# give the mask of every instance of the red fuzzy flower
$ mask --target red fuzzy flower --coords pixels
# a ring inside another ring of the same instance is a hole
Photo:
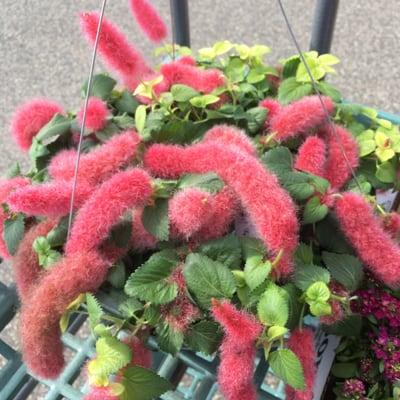
[[[262,325],[252,316],[242,311],[237,310],[231,303],[224,301],[225,302],[214,301],[212,305],[212,312],[214,317],[222,326],[225,332],[225,336],[220,348],[221,360],[218,372],[218,382],[225,399],[230,400],[236,400],[240,399],[251,400],[256,400],[256,391],[253,381],[253,371],[255,355],[256,355],[255,342],[262,330]]]
[[[21,177],[17,177],[7,180],[0,179],[0,256],[4,259],[9,259],[10,255],[6,244],[3,237],[4,222],[8,218],[8,214],[5,212],[1,206],[2,203],[8,203],[8,197],[13,191],[25,186],[29,184],[29,180],[25,178]]]
[[[318,96],[308,96],[282,108],[282,110],[272,117],[270,123],[270,131],[275,133],[274,140],[283,141],[301,134],[308,133],[311,129],[316,128],[326,122],[328,116],[327,116]],[[328,112],[331,113],[334,107],[332,100],[328,97],[322,97],[323,101]]]
[[[11,131],[16,142],[21,149],[25,151],[29,150],[32,143],[33,139],[43,126],[45,126],[53,117],[57,113],[63,113],[61,106],[54,102],[46,99],[42,99],[34,99],[20,106],[13,115],[11,123]]]
[[[38,282],[43,270],[39,265],[37,253],[32,248],[33,243],[38,236],[45,236],[56,226],[56,221],[49,219],[39,223],[39,224],[32,227],[25,235],[19,245],[17,252],[13,258],[13,262],[12,264],[19,296],[23,304],[35,286]]]
[[[270,122],[273,117],[274,117],[281,111],[282,107],[280,103],[278,101],[271,98],[266,98],[259,103],[259,107],[265,108],[268,112],[266,120],[264,126],[264,127],[268,132],[270,129]]]
[[[384,229],[395,239],[399,239],[400,231],[400,214],[395,212],[392,212],[385,217],[384,222]]]
[[[88,153],[81,156],[78,173],[78,182],[88,184],[94,186],[109,178],[116,172],[134,161],[140,142],[140,138],[134,130],[128,130],[112,138],[103,145]],[[71,180],[74,178],[77,153],[73,150],[65,150],[57,154],[51,161],[49,167],[49,175],[56,180]]]
[[[275,176],[269,173],[261,163],[256,159],[239,150],[236,146],[228,146],[217,143],[200,143],[186,148],[173,145],[167,145],[157,144],[150,147],[145,154],[144,161],[146,168],[154,174],[162,177],[175,178],[185,173],[199,173],[216,172],[234,192],[251,219],[260,236],[272,255],[276,255],[283,249],[283,257],[273,272],[279,277],[286,277],[292,272],[293,262],[293,254],[298,242],[298,224],[295,207],[290,197],[279,185]]]
[[[293,400],[313,400],[313,390],[316,371],[316,353],[314,343],[314,334],[312,330],[304,327],[303,330],[297,329],[292,332],[288,341],[288,348],[294,352],[299,359],[302,365],[305,379],[305,390],[296,390],[287,385],[286,388],[286,398]]]
[[[160,42],[166,38],[167,34],[167,28],[163,20],[159,14],[156,10],[148,0],[130,0],[130,7],[133,14],[139,26],[145,35],[152,41],[156,43]]]
[[[308,137],[300,147],[294,164],[295,169],[313,174],[317,176],[324,177],[325,175],[326,151],[326,146],[324,141],[316,136]]]
[[[109,387],[98,387],[95,386],[91,387],[90,392],[82,399],[85,400],[118,400],[120,397],[113,394]]]
[[[152,353],[139,338],[134,336],[131,336],[121,340],[131,348],[133,357],[132,362],[128,365],[133,366],[137,365],[144,368],[151,368],[152,362]]]
[[[374,213],[372,208],[361,195],[354,193],[344,193],[342,197],[337,200],[335,207],[336,214],[341,228],[347,238],[357,252],[359,257],[372,272],[379,279],[389,286],[397,288],[400,283],[400,248],[392,239],[389,233],[385,232],[378,217]]]
[[[156,247],[157,243],[157,238],[156,238],[146,230],[143,224],[142,219],[143,207],[133,210],[132,215],[132,245],[135,250],[142,251],[152,249]]]
[[[128,41],[124,34],[112,23],[108,19],[104,18],[102,24],[100,38],[98,48],[99,53],[110,69],[118,74],[124,83],[129,89],[134,90],[140,82],[142,76],[152,71],[138,50],[131,44]],[[80,17],[82,29],[88,41],[92,44],[94,44],[97,32],[100,17],[97,12],[91,12],[87,13],[82,13]]]
[[[85,128],[89,130],[96,131],[103,129],[107,122],[107,118],[110,114],[110,113],[107,107],[107,104],[100,99],[96,97],[91,97],[88,102],[87,109],[85,124]],[[78,122],[81,127],[83,123],[84,110],[83,106],[77,114]]]
[[[76,217],[74,224],[72,228],[70,237],[66,245],[66,253],[68,254],[90,250],[97,248],[107,236],[112,226],[118,222],[125,212],[137,206],[140,206],[146,203],[152,193],[151,181],[149,175],[144,171],[140,169],[133,169],[118,173],[100,186],[80,209]]]
[[[320,134],[325,140],[327,144],[327,154],[325,178],[329,181],[333,189],[340,189],[351,177],[351,169],[357,169],[359,161],[359,152],[357,143],[352,134],[342,127],[336,124],[334,130],[331,126],[327,125],[321,130]],[[343,155],[344,152],[347,158]]]

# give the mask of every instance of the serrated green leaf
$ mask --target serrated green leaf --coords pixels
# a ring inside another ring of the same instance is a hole
[[[199,92],[195,90],[191,87],[186,85],[180,84],[176,84],[172,86],[170,90],[174,100],[180,102],[186,102],[195,97],[199,95]]]
[[[274,373],[278,378],[282,379],[285,383],[298,390],[303,390],[305,387],[304,373],[303,368],[299,359],[291,350],[287,349],[279,349],[274,351],[269,354],[268,362]]]
[[[237,268],[241,265],[241,249],[239,241],[235,234],[232,233],[221,238],[215,239],[201,244],[198,249],[198,252],[204,254],[213,260],[221,263],[230,268],[230,269]]]
[[[303,224],[311,224],[319,221],[325,218],[329,211],[328,207],[324,204],[321,204],[319,197],[315,196],[308,200],[304,208],[303,217]]]
[[[286,293],[283,289],[278,286],[274,284],[270,284],[264,292],[261,297],[258,303],[257,308],[257,312],[259,320],[264,324],[268,326],[278,325],[279,326],[285,326],[286,323],[289,317],[289,312],[288,299]]]
[[[60,136],[66,134],[70,132],[71,124],[71,120],[68,118],[60,114],[55,114],[52,118],[47,124],[42,127],[35,137],[36,141],[43,144],[43,142],[52,138],[56,136]]]
[[[129,90],[124,90],[121,94],[121,95],[115,103],[115,107],[117,108],[120,113],[126,113],[130,115],[134,115],[136,110],[140,103],[139,103]]]
[[[267,337],[270,342],[271,342],[284,336],[288,331],[288,329],[284,327],[280,326],[271,326],[267,331]]]
[[[17,215],[7,219],[4,221],[3,232],[3,238],[7,246],[8,252],[9,250],[10,255],[14,255],[18,248],[19,244],[23,237],[25,230],[25,219],[23,214],[19,213]]]
[[[98,74],[94,76],[93,75],[91,91],[90,95],[106,100],[110,97],[112,91],[117,83],[116,80],[105,74]],[[81,94],[82,98],[86,98],[88,82],[86,81],[81,90]]]
[[[169,228],[168,205],[168,199],[158,198],[154,201],[154,205],[145,207],[142,216],[142,222],[146,230],[158,239],[162,241],[168,240],[169,236]]]
[[[101,319],[104,314],[104,312],[99,302],[96,297],[92,294],[87,292],[86,297],[86,302],[90,325],[93,331],[94,327],[100,323]]]
[[[392,183],[396,181],[396,170],[397,163],[395,158],[391,159],[393,160],[387,161],[377,165],[376,173],[375,174],[378,179],[382,182],[387,183]]]
[[[358,370],[357,363],[336,363],[332,366],[331,370],[331,374],[336,377],[341,379],[352,378],[356,376],[358,376]]]
[[[334,102],[339,102],[342,100],[342,96],[339,90],[337,89],[332,85],[325,81],[321,81],[317,83],[318,88],[321,93],[327,96],[331,97]]]
[[[188,345],[192,350],[197,352],[201,352],[205,354],[210,355],[217,351],[220,342],[222,338],[222,333],[219,326],[220,325],[213,321],[208,321],[204,320],[192,325],[186,335],[185,339]]]
[[[134,314],[138,311],[143,309],[143,304],[138,300],[134,298],[128,298],[128,299],[121,303],[118,307],[119,312],[126,318],[132,318]]]
[[[297,248],[295,254],[295,258],[296,264],[312,264],[314,256],[313,253],[311,246],[308,245],[304,243],[300,243]]]
[[[333,314],[332,313],[332,309],[330,304],[322,301],[309,301],[310,309],[311,314],[317,317],[325,316]]]
[[[290,77],[292,78],[285,79],[281,84],[278,90],[278,99],[281,103],[286,104],[292,102],[310,94],[311,94],[313,89],[311,83],[302,83],[297,81],[295,77]]]
[[[110,269],[107,277],[107,281],[116,289],[120,289],[124,288],[125,283],[126,279],[126,274],[125,265],[122,261],[118,261],[117,263],[113,265]]]
[[[178,189],[194,188],[193,187],[212,193],[216,193],[220,191],[224,186],[224,182],[214,173],[207,173],[203,174],[186,174],[181,177],[178,183]]]
[[[268,261],[264,262],[262,257],[258,258],[257,257],[253,257],[247,261],[245,265],[244,271],[244,275],[246,283],[252,291],[253,290],[264,282],[267,278],[272,269],[272,264]]]
[[[285,285],[284,284],[283,288],[287,294],[289,306],[289,318],[285,326],[292,330],[298,326],[299,321],[301,314],[303,304],[300,299],[302,293],[293,283],[289,283]]]
[[[178,353],[181,349],[182,345],[183,345],[184,337],[183,333],[175,330],[169,325],[167,323],[163,323],[160,327],[159,325],[156,330],[157,334],[158,343],[161,350],[174,355]]]
[[[125,113],[122,115],[114,116],[112,119],[113,123],[114,123],[122,130],[131,129],[135,127],[135,122],[134,118],[133,118],[126,113]]]
[[[168,279],[179,261],[179,259],[175,251],[170,249],[166,249],[154,254],[129,277],[125,286],[125,291],[129,296],[136,297],[144,301],[149,301],[158,304],[162,304],[170,302],[176,297],[178,289],[176,283],[172,282]]]
[[[151,400],[160,396],[167,391],[173,388],[170,382],[156,374],[155,372],[138,366],[126,368],[123,373],[123,377],[121,383],[125,389],[119,397],[122,400]]]
[[[358,289],[363,281],[364,275],[362,264],[357,258],[351,255],[345,254],[339,254],[326,252],[322,252],[322,259],[326,266],[329,270],[332,275],[333,279],[340,283],[347,289],[352,292]]]
[[[146,115],[147,117],[146,111],[147,107],[144,105],[140,105],[136,108],[135,113],[135,121],[136,129],[140,135],[141,134],[142,134],[145,127],[146,121]]]
[[[312,284],[316,282],[320,282],[329,283],[330,279],[330,273],[325,269],[321,267],[310,264],[304,264],[298,263],[300,264],[296,264],[295,274],[294,278],[294,282],[297,287],[302,290],[307,290]]]
[[[61,219],[57,226],[54,227],[47,235],[47,240],[50,246],[53,247],[59,247],[63,245],[64,245],[67,236],[68,226],[68,217],[66,217]]]
[[[329,300],[330,296],[330,291],[326,283],[321,281],[322,282],[314,282],[306,291],[307,300],[308,299],[314,301],[318,301],[325,302]]]
[[[274,173],[279,177],[283,176],[287,173],[292,171],[292,163],[293,165],[292,155],[290,151],[287,147],[282,146],[278,146],[268,151],[262,156],[262,160],[268,169],[270,171]]]
[[[232,297],[236,289],[235,279],[229,268],[219,262],[215,261],[204,255],[195,253],[192,253],[187,256],[183,272],[186,282],[190,291],[194,294],[201,305],[208,308],[210,305],[212,298],[223,299]]]
[[[281,183],[294,199],[301,201],[307,199],[314,194],[315,190],[314,186],[311,184],[309,175],[304,173],[298,172],[289,172],[280,174],[279,179]]]
[[[264,125],[268,113],[266,109],[262,107],[253,107],[255,108],[248,109],[246,113],[247,119],[247,129],[250,134],[254,134],[258,132]]]
[[[204,108],[219,101],[220,99],[219,97],[214,95],[208,94],[204,95],[202,95],[193,97],[189,100],[190,104],[198,108]]]

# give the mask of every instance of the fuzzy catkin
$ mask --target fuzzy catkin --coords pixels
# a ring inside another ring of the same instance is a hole
[[[19,296],[23,304],[25,302],[31,292],[39,281],[41,276],[44,272],[43,268],[39,265],[38,256],[32,247],[33,243],[38,236],[45,236],[56,226],[57,220],[47,219],[29,229],[20,243],[17,251],[13,259],[12,265]]]
[[[179,146],[156,144],[150,147],[144,155],[144,166],[155,175],[166,178],[176,178],[185,173],[201,173],[216,172],[234,192],[243,207],[250,217],[262,240],[273,256],[283,249],[283,255],[274,272],[278,278],[289,276],[293,270],[293,256],[298,240],[298,223],[294,204],[290,197],[280,186],[275,176],[267,171],[263,165],[256,159],[239,150],[236,146],[222,145],[215,143],[202,143],[183,148]]]
[[[135,207],[144,205],[149,199],[152,193],[151,178],[146,172],[137,168],[120,172],[116,174],[111,178],[100,186],[80,209],[76,217],[72,228],[70,237],[66,245],[66,254],[74,253],[91,250],[97,248],[107,236],[112,226],[118,222],[125,212]]]
[[[90,97],[88,102],[86,114],[85,125],[85,129],[94,131],[98,131],[104,128],[107,122],[107,117],[109,117],[110,113],[107,107],[107,103],[96,97]],[[82,107],[79,111],[77,115],[78,122],[81,127],[83,125],[84,107]]]
[[[383,229],[380,219],[375,215],[372,208],[361,195],[349,192],[344,194],[336,201],[335,210],[339,223],[341,229],[350,243],[354,248],[360,258],[376,277],[390,287],[397,288],[400,284],[400,246],[395,243],[388,232]]]
[[[113,394],[112,393],[109,387],[100,387],[92,386],[88,394],[87,393],[83,399],[84,400],[118,400],[121,398],[120,397]]]
[[[140,82],[141,78],[152,71],[139,51],[129,42],[125,36],[119,29],[119,28],[106,18],[103,18],[101,31],[98,48],[98,52],[111,71],[115,72],[121,78],[123,82],[129,89],[134,90]],[[100,15],[96,12],[88,12],[80,14],[80,20],[83,33],[89,42],[94,46]]]
[[[146,0],[130,0],[130,8],[133,15],[141,30],[149,39],[155,43],[158,43],[167,38],[168,28],[158,12],[153,6],[150,1]]]
[[[313,174],[317,176],[324,177],[326,170],[325,166],[326,164],[326,145],[323,140],[316,136],[309,136],[300,147],[297,154],[294,164],[295,169],[305,172]]]
[[[43,126],[45,126],[53,117],[56,113],[63,114],[63,109],[59,104],[43,98],[37,98],[27,102],[18,107],[13,116],[11,122],[11,131],[15,141],[21,150],[28,151],[34,138]]]
[[[275,133],[274,139],[281,142],[301,134],[308,133],[311,129],[316,128],[325,123],[328,118],[318,96],[308,96],[282,108],[276,115],[271,118],[270,123],[270,131]],[[328,113],[332,112],[334,108],[332,100],[328,97],[322,97],[322,100]]]
[[[256,400],[256,391],[253,381],[253,373],[254,361],[256,353],[255,344],[256,340],[262,331],[262,325],[252,316],[242,311],[237,310],[232,304],[226,301],[222,302],[217,301],[213,301],[212,308],[212,313],[215,319],[220,323],[224,330],[225,334],[223,341],[220,348],[221,359],[218,371],[218,382],[221,390],[226,400],[236,400],[240,399],[249,400]]]
[[[128,130],[115,136],[101,146],[88,153],[81,156],[78,173],[78,183],[86,183],[92,186],[96,185],[111,177],[116,172],[134,162],[141,141],[139,136],[135,130]],[[67,181],[74,179],[75,169],[75,165],[77,154],[75,150],[64,150],[52,158],[49,167],[49,174],[54,180]]]
[[[287,344],[289,349],[293,351],[299,359],[302,365],[305,379],[305,390],[296,390],[286,384],[286,398],[293,400],[313,400],[313,390],[316,371],[316,353],[314,343],[314,334],[312,330],[308,328],[304,328],[302,329],[296,329],[292,331]]]

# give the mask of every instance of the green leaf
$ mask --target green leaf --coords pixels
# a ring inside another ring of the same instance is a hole
[[[129,246],[132,232],[132,222],[131,213],[128,213],[118,224],[112,227],[110,234],[110,239],[113,245],[119,248],[126,248]]]
[[[187,256],[183,272],[185,279],[189,289],[196,297],[201,304],[205,307],[209,307],[212,298],[221,299],[232,297],[236,289],[235,278],[229,268],[219,262],[215,261],[204,255],[195,253],[192,253]]]
[[[283,176],[287,173],[292,171],[292,165],[293,161],[292,159],[292,155],[290,151],[287,147],[282,146],[278,146],[270,150],[263,155],[262,160],[268,169],[270,171],[274,173],[279,177]]]
[[[283,79],[286,79],[295,76],[296,74],[297,69],[300,63],[300,58],[298,55],[296,56],[291,57],[284,62],[283,70],[282,73]]]
[[[324,204],[321,204],[319,197],[315,196],[308,200],[305,206],[303,214],[303,224],[311,224],[319,221],[325,218],[329,211],[328,207]]]
[[[119,113],[126,113],[130,115],[134,115],[136,110],[140,103],[139,103],[129,90],[124,90],[121,94],[120,98],[115,102],[115,107],[118,109]]]
[[[299,172],[289,172],[280,175],[279,178],[281,183],[294,199],[301,201],[307,199],[314,194],[315,190],[314,186],[310,182],[310,176],[307,174]]]
[[[47,235],[47,240],[50,246],[53,247],[58,247],[63,246],[65,242],[67,237],[68,225],[68,217],[63,217],[60,221],[57,226],[54,227]]]
[[[362,326],[362,317],[359,315],[351,315],[343,320],[331,325],[324,325],[323,330],[329,334],[340,336],[349,337],[359,336],[361,332]]]
[[[7,169],[6,176],[9,179],[19,176],[21,176],[21,168],[19,162],[15,162]]]
[[[220,329],[219,324],[213,321],[208,321],[204,320],[192,325],[186,335],[186,341],[188,345],[192,350],[197,352],[201,352],[205,354],[210,355],[217,351],[219,345],[222,338],[222,333]]]
[[[269,364],[273,371],[276,376],[295,389],[299,390],[303,390],[305,388],[305,384],[303,368],[299,359],[291,350],[287,349],[279,349],[270,353],[268,360]]]
[[[267,111],[265,108],[261,107],[253,107],[255,108],[248,109],[246,113],[247,119],[247,129],[250,134],[254,134],[258,132],[264,125],[267,115]]]
[[[65,134],[70,132],[71,124],[71,120],[68,118],[60,114],[55,114],[51,120],[44,126],[43,126],[35,137],[38,142],[42,142],[56,136],[61,136]]]
[[[33,250],[39,255],[44,255],[48,253],[51,249],[51,247],[46,237],[42,236],[38,236],[34,241],[32,245]]]
[[[174,100],[180,102],[186,102],[195,97],[199,95],[199,92],[195,90],[189,86],[181,84],[176,84],[172,86],[170,90],[172,94]]]
[[[272,326],[268,329],[267,333],[267,337],[270,342],[274,341],[284,336],[288,331],[288,329],[284,327],[280,326]]]
[[[176,298],[178,289],[176,283],[172,282],[168,279],[179,261],[179,259],[175,251],[170,249],[166,249],[154,254],[129,277],[125,286],[125,291],[129,296],[136,297],[144,301],[149,301],[158,304],[162,304],[170,302]]]
[[[334,280],[340,283],[347,289],[352,292],[358,289],[363,281],[364,275],[362,264],[357,258],[351,255],[345,254],[339,254],[326,252],[322,252],[322,258],[324,263],[331,273]]]
[[[293,283],[289,283],[282,287],[287,294],[289,306],[289,318],[286,325],[289,329],[293,329],[298,326],[299,321],[301,314],[303,304],[300,299],[302,293]]]
[[[332,313],[332,309],[330,304],[325,302],[316,300],[317,301],[311,301],[309,302],[311,314],[317,317],[325,316],[327,315],[331,315]]]
[[[287,79],[282,82],[278,90],[278,99],[281,103],[286,104],[292,102],[310,94],[311,94],[313,89],[311,83],[305,83],[297,82],[296,78],[292,77]]]
[[[306,290],[309,286],[316,282],[320,282],[329,283],[330,279],[330,275],[328,271],[321,267],[310,264],[296,264],[295,274],[294,278],[294,282],[297,287],[302,290]]]
[[[265,262],[261,259],[257,260],[253,258],[251,261],[247,261],[244,270],[244,274],[246,282],[250,289],[253,290],[257,287],[261,285],[267,278],[272,269],[272,265],[270,261]]]
[[[336,377],[341,379],[352,378],[358,376],[358,370],[357,363],[336,363],[332,366],[331,370],[331,374]]]
[[[145,127],[146,121],[146,115],[147,117],[146,111],[147,107],[144,105],[140,105],[136,108],[135,115],[135,121],[136,129],[140,135],[141,134],[142,134]]]
[[[224,186],[224,182],[214,173],[206,173],[202,174],[186,174],[181,177],[178,184],[179,189],[193,188],[197,188],[214,194],[220,191]]]
[[[287,295],[285,290],[274,284],[270,284],[264,292],[259,301],[257,307],[257,312],[259,320],[264,324],[268,326],[278,325],[279,326],[285,326],[286,323],[289,317],[289,308]]]
[[[135,127],[135,120],[130,116],[126,113],[124,113],[124,114],[116,116],[113,117],[112,120],[121,130],[131,129]]]
[[[326,283],[324,282],[314,282],[306,291],[306,299],[311,301],[315,301],[324,302],[328,301],[330,297],[330,291]]]
[[[121,382],[125,389],[120,396],[120,400],[149,400],[157,398],[165,392],[173,389],[172,384],[151,370],[150,370],[137,366],[129,367],[124,370]]]
[[[198,108],[206,108],[208,105],[213,104],[219,101],[220,99],[219,97],[214,95],[208,94],[204,95],[202,95],[193,97],[189,100],[190,104]]]
[[[116,373],[130,362],[132,358],[132,353],[130,348],[112,336],[108,336],[104,337],[100,337],[96,343],[96,358],[92,360],[88,364],[88,371],[90,376],[107,377],[112,374]]]
[[[143,304],[138,300],[134,298],[129,298],[124,301],[118,306],[118,310],[122,315],[123,317],[128,318],[128,319],[133,317],[137,311],[142,310],[143,308]]]
[[[3,238],[7,246],[8,252],[9,250],[10,255],[14,255],[18,248],[19,244],[23,237],[25,230],[25,220],[23,214],[19,213],[17,215],[7,219],[4,221],[3,232]]]
[[[221,238],[211,240],[200,245],[197,251],[207,256],[213,260],[219,262],[223,264],[231,269],[240,267],[241,263],[241,249],[239,241],[237,237],[234,233],[232,233]]]
[[[295,254],[295,258],[296,264],[312,264],[313,262],[314,255],[313,254],[312,247],[304,243],[300,243],[297,248]]]
[[[342,98],[342,96],[339,90],[338,90],[332,85],[325,81],[321,81],[316,83],[320,92],[324,95],[331,97],[334,102],[340,102]]]
[[[98,74],[93,77],[92,82],[92,86],[90,96],[94,96],[106,100],[110,97],[112,91],[117,83],[114,79],[105,74]],[[82,86],[81,93],[82,98],[86,98],[88,82],[87,82]]]
[[[99,302],[96,297],[92,294],[87,292],[86,297],[86,302],[90,325],[93,331],[94,327],[100,323],[101,319],[104,314],[104,312]]]
[[[236,83],[244,80],[246,65],[241,59],[237,57],[232,57],[234,58],[231,58],[224,72],[227,77],[232,83]]]
[[[159,198],[155,200],[154,205],[145,207],[142,216],[142,222],[146,230],[158,239],[164,241],[168,240],[169,236],[169,228],[168,205],[168,199]]]
[[[175,330],[169,325],[166,323],[162,323],[162,325],[157,327],[156,331],[157,333],[158,344],[159,344],[161,350],[171,354],[176,355],[181,349],[183,344],[184,338],[183,333]]]
[[[113,287],[117,289],[121,289],[124,288],[125,283],[126,279],[126,274],[125,265],[122,261],[118,261],[117,263],[110,268],[107,278],[107,280]]]
[[[376,176],[381,182],[388,183],[392,183],[396,181],[396,164],[397,166],[396,158],[393,158],[393,160],[387,161],[377,165]]]

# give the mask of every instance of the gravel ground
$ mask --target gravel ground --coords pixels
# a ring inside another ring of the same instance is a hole
[[[0,34],[0,146],[2,153],[0,160],[0,171],[5,170],[12,160],[22,159],[10,137],[8,127],[9,115],[20,102],[35,96],[46,96],[62,103],[68,108],[78,108],[80,86],[87,76],[91,54],[85,42],[80,35],[77,19],[78,10],[99,8],[101,0],[41,0],[1,0]],[[338,76],[332,79],[342,91],[346,98],[395,113],[400,114],[399,55],[400,31],[397,26],[400,9],[397,0],[389,0],[378,2],[374,0],[358,1],[341,1],[332,51],[343,61],[338,69]],[[273,52],[269,59],[273,62],[296,52],[290,40],[276,1],[236,0],[191,0],[190,8],[192,44],[194,48],[204,47],[221,38],[249,44],[261,43],[272,46]],[[284,4],[302,48],[308,49],[315,0],[285,0]],[[118,23],[131,40],[150,58],[152,46],[140,35],[127,10],[127,1],[108,2],[106,16]],[[169,2],[165,0],[154,0],[154,4],[169,19]],[[15,324],[0,336],[15,344],[16,329]],[[3,265],[0,278],[3,282],[10,283],[12,279],[9,266]],[[38,394],[30,399],[42,399],[42,395]],[[96,69],[102,70],[100,62]]]

